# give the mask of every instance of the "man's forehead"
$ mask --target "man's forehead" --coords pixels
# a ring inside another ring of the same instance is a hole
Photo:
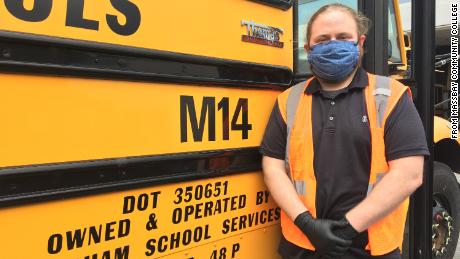
[[[342,19],[349,19],[354,20],[353,16],[351,14],[344,10],[338,9],[329,9],[319,14],[316,18],[316,20],[325,19],[331,19],[335,18]]]
[[[312,34],[316,31],[322,31],[318,33],[324,34],[331,33],[337,33],[338,30],[343,32],[350,33],[357,33],[357,26],[356,22],[351,15],[343,11],[337,10],[329,10],[324,13],[318,15],[312,25]]]

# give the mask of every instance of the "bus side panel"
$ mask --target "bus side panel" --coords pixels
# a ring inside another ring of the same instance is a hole
[[[125,157],[129,157],[248,147],[255,147],[259,145],[271,110],[279,92],[270,90],[247,90],[239,88],[208,87],[159,83],[133,82],[10,74],[0,74],[0,119],[3,125],[0,129],[0,167]],[[240,123],[249,127],[245,130],[238,130]],[[224,129],[228,128],[228,140],[224,135]],[[247,116],[247,122],[243,124],[243,115]]]
[[[7,208],[0,210],[0,222],[2,250],[2,258],[14,259],[33,258],[170,258],[278,258],[276,251],[279,234],[279,221],[280,211],[269,195],[259,172],[242,174],[175,184],[162,185],[139,189],[43,203],[33,205]]]
[[[292,31],[292,11],[285,11],[245,0],[221,0],[217,1],[207,0],[181,1],[146,1],[142,0],[120,1],[100,0],[102,1],[18,1],[14,4],[9,3],[10,9],[4,3],[0,4],[0,30],[35,34],[136,47],[236,60],[246,61],[292,67],[293,62]],[[243,20],[283,29],[280,41],[284,43],[284,48],[268,47],[242,41],[242,35],[247,35],[249,29],[243,25]],[[32,8],[33,2],[43,2],[41,8]],[[30,10],[29,15],[20,15]],[[120,4],[120,2],[129,2],[130,4]],[[13,4],[17,8],[10,8]],[[44,3],[49,2],[49,6]]]
[[[279,258],[276,251],[280,236],[279,225],[280,210],[270,197],[260,171],[260,156],[257,151],[269,116],[280,90],[288,86],[292,80],[293,50],[292,8],[285,11],[258,3],[244,0],[150,1],[134,0],[62,1],[4,1],[0,6],[0,47],[3,53],[0,62],[0,199],[1,258],[15,259],[32,258],[134,259],[143,258],[243,258]]]

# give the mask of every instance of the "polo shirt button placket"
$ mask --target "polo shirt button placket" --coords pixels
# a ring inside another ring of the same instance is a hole
[[[330,99],[329,101],[330,107],[328,114],[326,128],[327,131],[332,134],[335,133],[335,127],[336,129],[335,120],[335,105],[336,103],[334,99]]]

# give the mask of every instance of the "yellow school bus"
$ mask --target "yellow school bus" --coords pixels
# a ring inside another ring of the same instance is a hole
[[[0,219],[2,259],[44,258],[276,258],[280,210],[270,198],[262,179],[258,149],[265,126],[277,94],[291,84],[293,60],[292,10],[289,3],[270,5],[263,2],[226,0],[212,1],[71,0],[67,1],[38,0],[34,1],[1,1],[0,6],[0,110],[2,126],[0,130]]]
[[[0,3],[0,228],[1,258],[12,259],[37,258],[108,259],[171,258],[202,259],[246,258],[257,259],[279,258],[276,250],[280,235],[279,222],[280,212],[263,183],[258,148],[271,110],[278,94],[295,82],[310,76],[302,43],[306,20],[318,7],[333,1],[247,0],[143,1],[138,0],[5,0]],[[339,1],[364,12],[373,19],[380,6],[364,8],[362,0]],[[401,50],[401,61],[389,60],[401,70],[407,69],[407,61]],[[370,38],[369,52],[379,52],[378,40]],[[399,51],[404,42],[399,38]],[[383,32],[376,30],[374,36]]]

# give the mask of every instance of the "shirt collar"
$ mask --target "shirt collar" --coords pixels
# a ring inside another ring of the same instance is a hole
[[[368,86],[368,75],[366,71],[361,67],[360,67],[355,74],[353,79],[351,83],[346,87],[349,89],[362,89]],[[313,94],[318,92],[321,90],[321,86],[317,78],[314,78],[309,84],[305,90],[305,94]]]

